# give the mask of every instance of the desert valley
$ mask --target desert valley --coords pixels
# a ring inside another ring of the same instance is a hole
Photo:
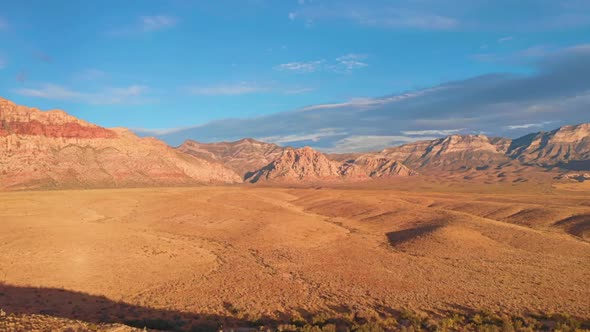
[[[235,142],[201,143],[189,140],[174,148],[155,138],[141,138],[125,128],[103,128],[75,118],[62,111],[42,111],[0,99],[0,310],[0,330],[124,331],[144,328],[175,331],[268,329],[318,331],[348,330],[361,331],[403,330],[407,331],[486,330],[533,331],[547,329],[572,331],[590,326],[590,124],[576,124],[512,139],[479,135],[455,135],[363,153],[325,154],[311,148],[291,148],[246,138]]]

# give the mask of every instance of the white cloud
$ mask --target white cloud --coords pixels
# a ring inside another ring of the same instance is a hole
[[[510,41],[512,41],[514,39],[513,36],[506,36],[501,38],[500,38],[496,41],[499,43],[504,43]]]
[[[329,149],[324,150],[328,152],[349,152],[372,151],[380,150],[390,146],[413,142],[423,140],[431,140],[436,138],[424,136],[418,137],[412,136],[414,137],[395,135],[386,135],[382,136],[372,135],[356,135],[354,136],[350,136],[336,142],[333,147]]]
[[[459,26],[458,20],[450,17],[407,7],[379,6],[370,6],[363,4],[355,4],[350,3],[328,6],[324,5],[312,6],[307,6],[289,15],[292,20],[301,18],[305,22],[317,20],[327,20],[331,19],[346,20],[352,21],[358,24],[375,27],[394,29],[448,30],[453,29]]]
[[[129,129],[141,136],[155,136],[171,134],[180,131],[187,129],[198,128],[198,126],[191,126],[187,127],[167,128],[152,129],[142,128],[131,128]]]
[[[154,16],[144,16],[140,17],[141,27],[142,31],[152,31],[159,30],[175,26],[178,22],[178,19],[175,17],[164,15],[158,15]]]
[[[361,61],[367,58],[369,56],[362,54],[348,54],[337,58],[336,61],[342,66],[343,66],[346,71],[350,71],[368,66],[368,63]]]
[[[281,64],[274,68],[281,71],[289,71],[301,73],[313,73],[321,70],[334,72],[337,73],[348,73],[356,69],[367,67],[368,65],[364,60],[369,57],[364,54],[348,54],[336,58],[332,61],[321,60],[302,62],[292,62]]]
[[[342,102],[310,106],[300,109],[261,116],[211,122],[195,129],[189,129],[161,137],[172,144],[179,144],[187,138],[203,141],[226,140],[244,137],[300,136],[315,134],[322,128],[336,128],[347,135],[321,138],[316,142],[291,143],[296,146],[306,144],[317,148],[347,150],[370,150],[411,141],[443,136],[429,134],[446,134],[459,128],[466,128],[459,133],[476,133],[485,132],[490,136],[502,136],[515,137],[523,133],[539,131],[528,125],[552,121],[552,125],[540,129],[554,128],[560,125],[588,122],[588,111],[590,104],[590,46],[578,45],[559,52],[553,52],[529,64],[531,71],[526,74],[493,73],[457,81],[447,82],[433,88],[379,98],[358,98]],[[300,138],[288,137],[287,141]],[[524,126],[529,128],[513,129]]]
[[[270,90],[270,87],[261,86],[255,83],[247,82],[240,82],[242,83],[220,85],[212,86],[197,86],[189,87],[188,89],[191,94],[208,96],[227,95],[239,95],[257,93],[265,92]]]
[[[512,130],[524,129],[535,128],[539,128],[552,123],[555,121],[543,121],[545,122],[537,123],[530,123],[513,125],[509,125],[504,127],[505,129]]]
[[[465,130],[463,127],[462,129],[458,129],[432,130],[426,130],[406,131],[402,131],[402,134],[410,136],[434,135],[440,135],[445,136],[455,134],[464,130]]]
[[[382,105],[398,102],[414,98],[445,89],[445,87],[436,87],[434,88],[424,89],[392,96],[380,98],[354,98],[346,102],[341,103],[321,104],[305,107],[299,110],[303,112],[327,109],[332,109],[346,107],[350,107],[356,109],[368,109]]]
[[[311,141],[316,142],[323,138],[337,136],[343,136],[348,134],[345,132],[339,131],[333,128],[324,128],[312,133],[305,133],[285,135],[279,135],[264,137],[257,138],[258,140],[277,144],[293,143],[294,142]]]
[[[124,104],[138,102],[138,98],[147,90],[147,87],[139,85],[134,85],[126,87],[110,87],[97,92],[87,92],[77,91],[63,86],[52,84],[46,84],[38,88],[22,88],[13,90],[14,93],[25,96],[39,98],[55,100],[60,100],[78,102],[93,104]]]
[[[293,12],[290,12],[288,15],[289,19],[292,21],[294,21],[297,17],[297,13]]]
[[[311,73],[317,71],[325,61],[323,60],[316,60],[318,61],[300,62],[293,62],[281,64],[276,67],[277,70],[286,71],[290,71],[304,73]]]
[[[301,88],[285,89],[284,92],[286,94],[301,94],[313,91],[316,89],[312,88],[307,88],[303,87],[305,88]]]

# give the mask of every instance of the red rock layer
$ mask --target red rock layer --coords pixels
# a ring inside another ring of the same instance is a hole
[[[0,136],[4,137],[12,134],[21,135],[46,136],[46,137],[65,138],[116,138],[117,134],[113,131],[101,127],[93,126],[92,127],[84,126],[74,122],[61,124],[44,124],[39,121],[35,120],[28,122],[9,122],[4,120],[0,122]]]

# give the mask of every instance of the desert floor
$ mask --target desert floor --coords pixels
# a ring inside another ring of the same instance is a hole
[[[0,308],[15,313],[39,313],[77,319],[114,321],[188,315],[196,319],[217,319],[231,317],[237,320],[275,319],[283,320],[320,314],[382,315],[406,308],[435,315],[451,311],[483,310],[517,313],[566,313],[582,317],[590,317],[590,189],[582,186],[463,186],[461,192],[448,185],[406,182],[383,184],[375,188],[265,188],[252,186],[20,192],[0,193]]]

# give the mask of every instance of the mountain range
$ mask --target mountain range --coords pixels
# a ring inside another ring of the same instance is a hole
[[[348,182],[419,175],[456,178],[464,180],[479,179],[486,181],[516,182],[527,181],[531,176],[541,174],[555,178],[570,178],[582,181],[589,177],[583,171],[590,171],[590,123],[571,126],[564,126],[549,132],[534,133],[515,139],[474,135],[453,135],[433,140],[416,142],[388,148],[376,152],[341,154],[324,154],[309,147],[299,148],[285,147],[248,138],[233,142],[201,143],[189,140],[174,148],[154,138],[141,138],[125,128],[104,128],[73,117],[60,110],[45,111],[18,105],[0,97],[0,189],[87,188],[108,187],[251,183],[281,183]]]

